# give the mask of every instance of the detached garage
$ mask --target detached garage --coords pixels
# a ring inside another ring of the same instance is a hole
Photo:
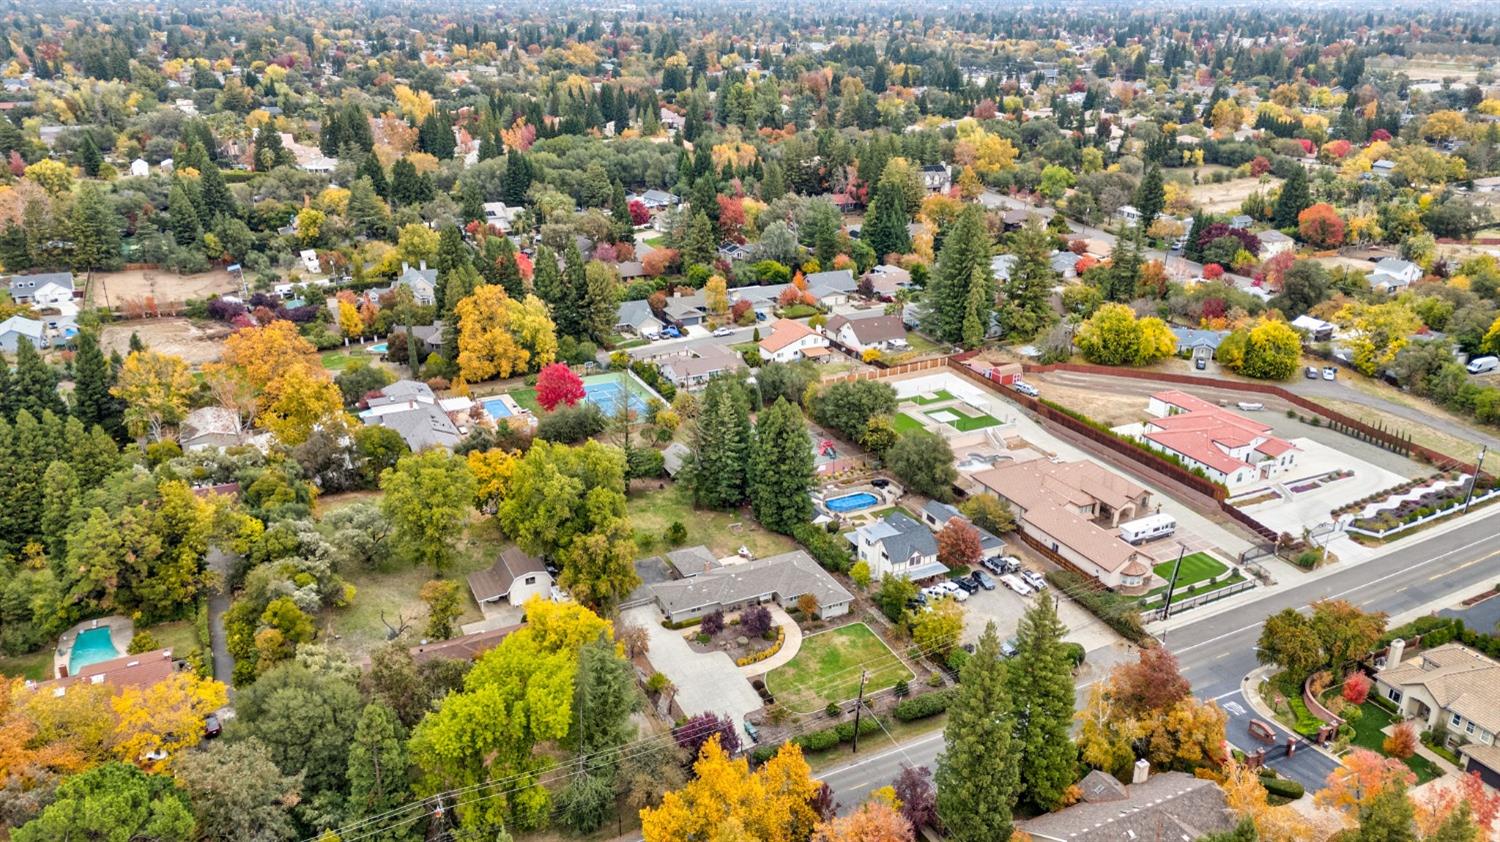
[[[502,551],[499,558],[491,568],[471,574],[467,578],[473,596],[480,605],[504,600],[513,606],[520,607],[533,596],[539,596],[545,599],[550,597],[553,581],[542,560],[511,546]]]

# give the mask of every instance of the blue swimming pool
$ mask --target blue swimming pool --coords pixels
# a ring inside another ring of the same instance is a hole
[[[376,354],[385,354],[388,349],[388,342],[381,342],[370,346],[365,350],[369,353]]]
[[[874,494],[867,492],[857,492],[826,500],[824,503],[825,507],[835,513],[846,513],[865,509],[875,505],[880,501]]]
[[[498,418],[509,417],[512,413],[506,405],[504,401],[499,398],[492,398],[482,402],[482,406],[487,413],[493,418],[500,419]]]
[[[69,658],[68,670],[70,675],[75,675],[82,669],[90,665],[115,658],[120,655],[114,644],[108,626],[82,630],[75,639]]]

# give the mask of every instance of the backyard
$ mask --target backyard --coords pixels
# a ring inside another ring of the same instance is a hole
[[[789,662],[766,675],[767,687],[777,698],[778,703],[798,712],[808,713],[820,710],[828,704],[850,701],[858,696],[862,669],[867,672],[866,694],[890,688],[900,681],[913,679],[913,674],[865,623],[856,623],[805,637],[798,654]]]
[[[674,522],[683,524],[686,536],[679,546],[705,545],[718,557],[734,555],[744,545],[757,559],[796,549],[790,538],[764,529],[746,513],[738,511],[723,512],[694,508],[685,489],[667,483],[665,488],[631,491],[628,496],[627,509],[637,545],[643,554],[661,553],[676,547],[668,544],[664,536]]]
[[[1000,421],[992,416],[981,412],[971,415],[969,410],[962,409],[954,405],[938,409],[928,410],[923,413],[936,421],[947,424],[962,432],[970,432],[976,430],[998,425]]]

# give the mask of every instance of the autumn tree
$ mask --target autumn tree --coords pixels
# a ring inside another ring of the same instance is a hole
[[[963,607],[952,597],[944,597],[929,603],[927,609],[916,613],[911,620],[911,632],[913,641],[921,652],[940,658],[945,657],[957,645],[963,630]]]
[[[1327,829],[1320,829],[1317,822],[1290,805],[1272,806],[1269,802],[1267,792],[1256,771],[1231,758],[1223,768],[1223,788],[1229,809],[1242,819],[1250,821],[1257,837],[1262,842],[1317,842],[1327,837]]]
[[[1334,208],[1326,203],[1316,203],[1304,209],[1298,214],[1297,225],[1300,238],[1316,247],[1327,249],[1336,248],[1342,244],[1345,236],[1345,223]]]
[[[1382,750],[1386,755],[1403,760],[1412,756],[1416,751],[1419,743],[1415,727],[1412,722],[1401,722],[1394,726],[1391,733],[1383,740]]]
[[[543,409],[550,412],[560,404],[572,407],[587,396],[582,381],[565,363],[552,363],[543,367],[538,374],[536,385],[537,400]]]
[[[454,635],[453,621],[463,614],[464,608],[462,604],[463,594],[457,582],[450,580],[435,579],[427,581],[422,587],[418,597],[428,606],[428,619],[424,637],[433,640],[446,640]]]
[[[519,301],[512,298],[499,285],[484,285],[457,302],[455,310],[458,320],[458,362],[461,374],[466,381],[476,382],[496,377],[502,378],[539,369],[556,359],[557,341],[555,327],[545,303],[532,294]]]
[[[430,563],[436,572],[445,570],[454,557],[456,541],[461,535],[475,499],[475,484],[464,459],[440,448],[435,448],[402,457],[395,468],[386,470],[381,476],[380,485],[382,491],[381,510],[392,525],[391,540],[399,557],[411,563]]]
[[[1295,609],[1287,608],[1268,618],[1264,623],[1256,651],[1257,659],[1263,664],[1271,664],[1281,668],[1295,681],[1300,681],[1326,662],[1321,642],[1309,619]]]
[[[1341,814],[1347,824],[1354,824],[1362,814],[1382,792],[1394,789],[1404,790],[1415,783],[1417,777],[1404,762],[1398,759],[1384,757],[1370,750],[1356,747],[1343,756],[1340,766],[1329,773],[1324,787],[1315,794],[1315,802],[1320,806],[1329,808]]]
[[[887,800],[877,798],[866,802],[851,814],[826,821],[816,827],[811,838],[812,842],[910,842],[913,838],[912,824]]]
[[[1386,615],[1382,612],[1366,612],[1346,600],[1330,599],[1312,603],[1311,627],[1319,640],[1328,665],[1337,668],[1362,659],[1372,651],[1386,630]]]
[[[126,357],[110,393],[125,404],[124,421],[129,432],[138,439],[149,437],[153,441],[160,441],[166,428],[178,424],[186,414],[189,400],[197,387],[185,361],[177,357],[146,350],[133,352]]]
[[[680,790],[665,794],[660,806],[641,810],[642,834],[646,842],[676,842],[688,839],[796,840],[809,838],[819,819],[810,804],[818,789],[799,747],[793,742],[784,743],[773,758],[752,773],[746,759],[730,759],[714,738],[705,744],[694,767],[695,778]]]
[[[962,519],[956,517],[949,520],[936,535],[938,560],[952,570],[963,570],[979,563],[983,551],[978,531]]]
[[[165,771],[201,740],[202,723],[207,715],[227,705],[227,687],[215,680],[201,678],[192,672],[176,672],[166,679],[148,686],[129,686],[112,696],[110,704],[116,718],[114,750],[117,759],[141,765],[149,771]],[[159,755],[161,760],[144,760]]]
[[[1176,656],[1164,646],[1148,646],[1139,648],[1137,659],[1117,666],[1110,675],[1107,688],[1112,699],[1123,715],[1144,718],[1155,712],[1168,709],[1179,702],[1190,697],[1190,684],[1181,674]]]

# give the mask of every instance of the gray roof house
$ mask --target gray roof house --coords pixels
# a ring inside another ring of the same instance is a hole
[[[441,405],[433,391],[427,384],[411,380],[399,380],[381,389],[380,393],[364,400],[365,409],[360,414],[361,421],[369,425],[385,426],[397,431],[414,452],[433,447],[452,448],[462,441],[463,434]]]
[[[17,315],[0,322],[0,349],[8,353],[15,353],[19,342],[22,337],[29,339],[34,346],[40,348],[46,345],[43,335],[43,323],[37,320],[25,318]]]
[[[882,519],[861,527],[845,535],[854,546],[859,559],[868,565],[873,579],[878,580],[888,573],[915,581],[947,573],[947,567],[937,560],[937,543],[932,531],[903,512],[898,511],[887,515]]]
[[[653,358],[663,375],[678,388],[694,390],[704,387],[715,376],[734,372],[746,367],[741,355],[723,345],[704,345],[691,350]]]
[[[1163,772],[1127,786],[1106,773],[1095,769],[1081,781],[1082,800],[1068,808],[1017,823],[1016,827],[1037,839],[1064,840],[1071,842],[1179,842],[1231,830],[1239,820],[1228,807],[1224,792],[1212,781],[1177,772]]]
[[[981,558],[987,559],[1002,555],[1007,547],[1004,541],[986,530],[976,526],[955,507],[949,504],[930,500],[923,507],[920,514],[923,523],[935,533],[945,527],[949,521],[955,518],[974,527],[980,537],[981,547]]]
[[[403,262],[402,271],[395,283],[411,288],[416,304],[425,306],[434,304],[437,279],[437,270],[428,268],[424,259],[416,269]]]
[[[858,287],[851,270],[844,269],[812,273],[804,277],[808,291],[821,305],[828,306],[847,303],[849,297]]]
[[[9,281],[8,290],[11,300],[18,304],[30,303],[36,291],[49,284],[54,284],[70,292],[75,292],[75,281],[72,272],[55,272],[12,276]]]
[[[1172,326],[1171,331],[1177,339],[1178,352],[1188,354],[1195,358],[1212,358],[1224,338],[1228,335],[1228,331],[1215,331]]]
[[[662,322],[654,315],[648,301],[642,299],[622,302],[618,307],[615,328],[618,332],[642,335],[660,330],[663,326]]]
[[[792,607],[802,595],[809,594],[816,598],[823,618],[838,617],[848,612],[853,596],[804,551],[796,550],[785,554],[724,566],[687,578],[652,585],[652,594],[658,606],[669,621],[676,622],[721,610],[729,611],[764,602],[774,602],[786,608]]]
[[[674,442],[663,450],[664,467],[669,476],[675,477],[687,463],[692,455],[691,449],[685,444],[681,442]]]
[[[1367,278],[1371,287],[1391,292],[1403,289],[1422,277],[1423,271],[1419,265],[1402,259],[1387,257],[1377,262],[1374,269]]]

